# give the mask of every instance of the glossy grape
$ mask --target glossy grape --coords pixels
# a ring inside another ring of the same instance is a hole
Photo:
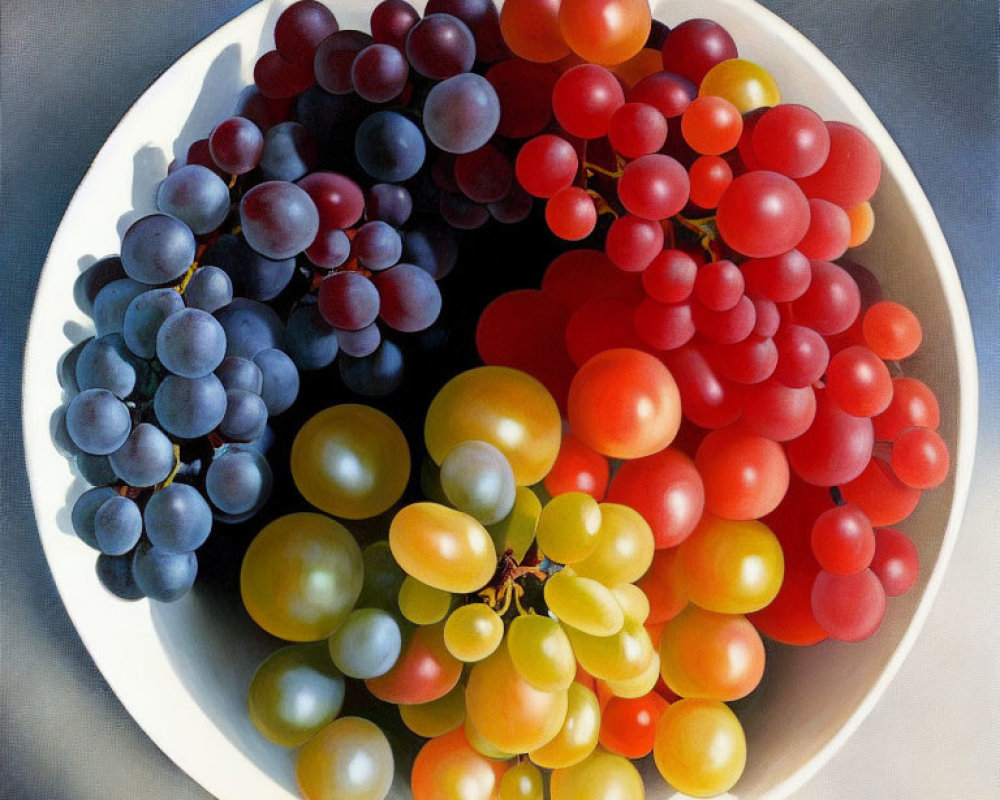
[[[394,771],[394,763],[391,747],[383,732],[373,723],[358,717],[343,717],[334,721],[308,741],[299,752],[296,761],[296,776],[299,789],[305,800],[384,800],[391,787]]]

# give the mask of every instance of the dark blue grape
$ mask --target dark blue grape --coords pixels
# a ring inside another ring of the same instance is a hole
[[[128,306],[134,299],[148,290],[148,286],[128,278],[111,281],[102,288],[95,299],[93,309],[93,316],[98,337],[113,333],[123,333],[124,320]]]
[[[289,121],[274,126],[265,134],[263,151],[259,164],[265,179],[275,181],[296,181],[315,168],[318,157],[317,145],[310,130],[299,122]]]
[[[226,355],[252,359],[255,354],[261,350],[269,348],[283,349],[284,339],[284,327],[278,314],[270,307],[260,302],[240,297],[216,313],[216,318],[222,326],[226,335]]]
[[[385,103],[399,96],[407,84],[410,66],[400,50],[388,44],[375,43],[370,45],[359,52],[352,63],[351,76],[354,89],[363,99],[373,103]]]
[[[201,493],[191,486],[175,482],[154,494],[147,503],[143,516],[147,535],[154,546],[163,552],[182,553],[196,550],[207,540],[212,528],[211,510]]]
[[[167,376],[159,386],[154,397],[154,410],[157,419],[165,431],[180,439],[192,439],[206,435],[216,428],[224,416],[226,404],[225,390],[219,380],[213,373],[199,378],[188,378],[172,375]]]
[[[442,80],[471,70],[476,56],[476,44],[472,32],[466,24],[451,14],[431,13],[416,23],[409,32],[405,45],[406,57],[415,70],[422,75],[433,80]]]
[[[270,348],[258,352],[254,357],[254,362],[261,370],[263,377],[263,384],[260,396],[266,405],[268,414],[274,416],[288,409],[294,402],[298,394],[300,384],[298,371],[295,364],[287,354],[275,348]]]
[[[266,181],[255,186],[246,193],[240,202],[240,214],[242,233],[250,247],[267,258],[274,260],[288,259],[305,250],[313,241],[319,229],[319,217],[315,204],[304,190],[292,183],[285,181]]]
[[[339,346],[337,333],[322,317],[316,304],[302,305],[291,313],[287,322],[285,339],[288,353],[300,370],[315,370],[324,368],[333,362],[338,352]]]
[[[156,349],[157,358],[171,373],[189,378],[198,378],[210,374],[222,361],[226,354],[226,333],[217,319],[209,313],[195,308],[186,308],[174,313],[163,322],[157,334]]]
[[[271,469],[262,453],[250,445],[233,445],[216,455],[206,474],[206,491],[211,502],[224,514],[237,516],[254,513],[261,508],[270,496],[273,480]]]
[[[374,275],[373,279],[381,297],[380,316],[385,323],[396,330],[404,332],[414,332],[426,329],[438,318],[442,304],[442,298],[438,285],[428,273],[414,265],[403,263],[384,272]]]
[[[94,529],[94,519],[98,510],[108,499],[118,496],[114,489],[106,486],[99,488],[92,488],[81,494],[74,504],[71,514],[72,526],[78,537],[89,546],[96,550],[100,549]]]
[[[138,379],[144,375],[144,369],[139,361],[128,348],[122,335],[116,333],[89,340],[80,353],[76,363],[75,372],[77,384],[81,390],[96,388],[107,389],[121,399],[125,399],[134,391]]]
[[[339,368],[342,380],[350,390],[360,395],[370,397],[385,396],[395,391],[402,385],[404,364],[401,351],[394,343],[385,340],[374,353],[364,358],[344,357],[340,359]]]
[[[58,378],[60,386],[70,395],[78,394],[80,390],[76,376],[76,366],[80,355],[85,347],[95,337],[90,337],[77,343],[69,350],[64,353],[58,362]]]
[[[243,389],[230,389],[226,391],[227,407],[222,421],[219,426],[219,433],[230,441],[247,442],[255,440],[263,433],[269,415],[267,405],[260,395]]]
[[[498,96],[490,83],[483,77],[474,73],[463,73],[449,78],[434,86],[429,92],[424,104],[423,115],[424,130],[432,143],[446,152],[456,154],[469,153],[485,145],[495,133],[500,117],[500,105]]]
[[[321,282],[318,295],[318,308],[324,319],[335,328],[349,330],[358,330],[372,324],[378,316],[379,306],[379,296],[378,291],[370,280],[360,273],[352,271],[334,272]]]
[[[107,455],[118,450],[126,440],[131,430],[131,416],[128,407],[107,389],[88,389],[75,396],[69,405],[66,415],[66,427],[72,441],[81,451],[94,455]]]
[[[135,502],[128,498],[117,495],[106,500],[98,509],[94,518],[94,532],[101,551],[109,555],[123,555],[133,549],[140,539],[142,532],[142,514]]]
[[[217,311],[232,302],[234,296],[232,280],[226,271],[216,266],[202,266],[194,272],[184,291],[184,302],[190,308],[196,308],[211,313]]]
[[[122,240],[121,260],[126,274],[131,278],[146,284],[161,285],[175,281],[185,273],[194,261],[196,250],[194,235],[189,227],[177,218],[164,214],[154,214],[139,219],[129,227]]]
[[[140,294],[130,302],[125,312],[122,331],[125,343],[133,353],[145,359],[156,358],[156,336],[164,320],[174,313],[184,308],[184,301],[180,293],[171,288],[163,288],[146,291]]]
[[[193,233],[199,235],[208,233],[219,227],[227,217],[230,209],[230,198],[228,186],[216,173],[206,167],[195,164],[187,164],[169,174],[160,184],[157,195],[157,206],[161,212],[176,217],[189,227]]]
[[[92,486],[105,486],[114,483],[118,478],[110,464],[108,456],[98,456],[81,453],[76,456],[76,467],[85,481]]]
[[[110,466],[118,477],[130,486],[143,487],[152,486],[165,480],[170,474],[175,464],[175,458],[171,441],[159,428],[149,423],[139,423],[121,447],[109,457]]]
[[[74,297],[79,308],[89,315],[93,316],[94,303],[96,296],[103,287],[114,280],[126,278],[126,274],[118,256],[109,256],[99,260],[81,273],[74,283]]]
[[[473,230],[483,226],[490,218],[490,214],[484,205],[472,201],[464,195],[450,192],[442,192],[439,201],[439,212],[443,220],[450,226],[459,230]]]
[[[150,599],[162,602],[172,602],[179,599],[188,592],[193,585],[197,574],[197,558],[194,552],[182,553],[172,553],[162,550],[143,539],[135,549],[132,564],[132,570],[136,586]]]
[[[523,221],[530,215],[533,205],[533,198],[516,184],[505,197],[496,202],[487,204],[487,208],[492,217],[502,224],[514,224]]]
[[[353,248],[359,263],[367,269],[374,271],[386,269],[399,262],[402,252],[402,241],[398,232],[390,225],[381,221],[370,221],[358,228],[353,243]]]
[[[136,583],[132,571],[133,554],[129,553],[121,556],[111,556],[103,553],[98,556],[96,563],[96,570],[97,576],[102,585],[117,598],[132,601],[142,599],[145,595]]]
[[[318,86],[313,86],[300,95],[295,106],[295,118],[309,129],[319,144],[323,161],[337,160],[346,161],[342,142],[352,140],[357,126],[370,111],[370,106],[352,92],[345,94],[332,94]],[[348,67],[348,81],[350,63]]]
[[[227,356],[215,371],[225,390],[240,389],[260,394],[263,384],[263,376],[258,366],[251,359],[233,356]]]
[[[403,257],[406,262],[417,265],[437,281],[451,272],[458,260],[458,242],[454,231],[443,226],[430,224],[421,224],[405,232],[403,238],[404,249]]]
[[[393,184],[381,183],[371,187],[366,196],[366,215],[369,220],[380,220],[396,228],[403,226],[409,219],[413,210],[413,198],[405,187]]]
[[[259,451],[260,453],[265,454],[269,451],[276,441],[277,437],[274,431],[270,426],[266,426],[262,435],[252,442],[247,443],[247,445]]]
[[[217,266],[225,271],[232,282],[234,295],[253,300],[266,301],[278,296],[291,280],[295,269],[295,257],[279,260],[269,259],[254,251],[241,236],[227,235],[221,237],[203,256],[203,261]]]
[[[380,111],[368,117],[358,128],[355,138],[355,154],[358,162],[367,173],[380,182],[394,183],[408,180],[419,171],[426,157],[426,145],[420,129],[415,123],[401,114],[391,111]]]
[[[377,349],[382,340],[381,333],[376,323],[356,331],[337,330],[338,340],[342,351],[347,355],[359,358],[369,355]]]

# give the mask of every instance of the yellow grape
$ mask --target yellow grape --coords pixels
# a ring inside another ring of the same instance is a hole
[[[436,503],[420,502],[402,507],[390,524],[389,541],[392,554],[403,570],[424,583],[447,592],[463,594],[475,592],[487,584],[496,570],[497,560],[493,541],[484,527],[469,515]]]
[[[645,670],[639,675],[634,678],[623,680],[608,680],[604,682],[615,696],[625,698],[636,698],[645,696],[654,689],[660,676],[661,666],[661,660],[659,654],[654,650],[653,657]]]
[[[544,584],[544,599],[551,612],[563,623],[593,636],[608,636],[620,631],[625,621],[623,611],[611,590],[596,580],[576,575],[571,570],[565,569],[548,578]]]
[[[649,568],[656,547],[650,526],[640,514],[629,506],[612,503],[600,503],[601,519],[602,520],[596,546],[587,557],[572,566],[579,575],[593,578],[608,586],[625,583],[635,583]]]
[[[645,592],[633,583],[625,583],[611,587],[612,592],[622,609],[626,619],[631,619],[641,623],[645,623],[650,613],[650,602]]]
[[[782,547],[774,533],[760,521],[729,521],[706,513],[692,533],[679,545],[679,569],[691,602],[708,610],[726,614],[747,614],[765,607],[773,600],[781,586],[784,574],[784,559]]]
[[[495,611],[483,603],[472,603],[455,609],[448,618],[444,628],[444,641],[447,648],[454,657],[464,662],[477,662],[487,657],[495,651],[502,641],[504,633],[504,623]]]
[[[465,687],[459,684],[441,698],[426,703],[409,705],[401,704],[397,707],[403,722],[413,733],[425,738],[431,738],[443,735],[461,726],[465,719]]]
[[[555,462],[562,439],[562,421],[556,402],[541,383],[525,373],[505,367],[485,366],[466,371],[453,378],[439,391],[428,408],[424,431],[427,450],[436,463],[440,464],[455,445],[468,440],[481,440],[494,445],[505,455],[513,471],[516,485],[529,486],[542,480]]]
[[[384,733],[372,722],[356,717],[344,717],[334,721],[302,746],[297,756],[296,773],[299,790],[305,800],[384,800],[391,786],[394,772],[394,763],[391,747]]]
[[[400,612],[409,621],[419,625],[431,625],[444,619],[450,609],[452,601],[452,595],[448,592],[433,587],[421,582],[411,575],[407,575],[404,579],[398,594],[398,604]]]
[[[741,776],[746,762],[746,742],[742,726],[732,711],[721,701],[701,699],[680,699],[663,711],[656,729],[653,754],[657,768],[668,783],[680,792],[697,797],[710,797],[728,791]]]
[[[506,760],[514,757],[514,754],[504,752],[485,739],[475,728],[471,721],[467,715],[463,728],[468,741],[473,749],[481,755],[494,760]]]
[[[514,560],[520,563],[535,539],[537,525],[541,511],[542,505],[536,494],[528,487],[520,486],[516,488],[514,505],[510,513],[502,521],[486,527],[494,542],[498,556],[503,555],[507,549],[511,549]]]
[[[569,638],[558,621],[547,616],[531,614],[516,617],[510,624],[507,637],[507,645],[512,661],[522,678],[539,691],[556,691],[568,689],[576,676],[576,661]]]
[[[342,404],[322,410],[304,424],[294,439],[290,459],[292,477],[298,490],[309,503],[332,515],[350,519],[364,519],[387,511],[402,495],[409,478],[410,455],[405,436],[397,424],[383,412],[364,405]]]
[[[552,740],[540,748],[529,753],[529,758],[538,766],[551,769],[568,767],[578,763],[591,754],[598,743],[601,721],[601,713],[597,697],[591,690],[578,683],[572,683],[568,690],[568,706],[563,726]]]
[[[274,636],[291,641],[316,641],[328,637],[346,619],[359,597],[363,583],[363,563],[361,550],[351,533],[337,521],[318,513],[300,512],[280,517],[263,528],[252,541],[244,557],[240,575],[240,588],[245,608],[256,623]]]
[[[248,709],[251,720],[260,732],[271,741],[286,747],[299,747],[334,719],[341,711],[345,694],[344,678],[334,666],[324,644],[310,643],[287,646],[276,651],[259,665],[252,679],[248,694]]]
[[[717,64],[706,73],[699,88],[699,96],[712,95],[722,97],[731,102],[744,114],[757,108],[776,106],[781,102],[780,90],[773,76],[762,67],[748,60],[736,58],[723,61]]]
[[[581,492],[568,492],[551,499],[542,509],[536,533],[539,549],[552,561],[563,564],[573,564],[587,557],[597,546],[602,517],[598,503],[588,494]]]
[[[502,752],[516,754],[537,749],[552,739],[562,726],[567,710],[568,696],[566,691],[544,692],[537,690],[521,677],[514,666],[505,642],[488,658],[475,664],[470,671],[466,691],[467,719],[477,733],[491,745]]]
[[[627,619],[619,633],[608,636],[594,636],[569,627],[567,631],[579,664],[589,673],[595,677],[605,680],[625,681],[636,678],[644,673],[653,659],[655,651],[648,633],[641,623]]]
[[[644,786],[641,775],[629,759],[609,752],[598,746],[590,756],[574,766],[553,771],[550,780],[551,800],[645,800]]]
[[[544,800],[544,786],[541,772],[529,761],[525,760],[507,770],[500,782],[498,800]]]

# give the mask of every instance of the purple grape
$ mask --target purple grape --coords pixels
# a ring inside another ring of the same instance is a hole
[[[202,266],[194,272],[184,291],[184,302],[190,308],[200,309],[212,314],[232,302],[234,295],[232,281],[227,272],[216,266]]]
[[[101,552],[96,561],[96,573],[101,584],[110,592],[119,599],[131,601],[139,600],[145,596],[136,583],[132,571],[133,554],[129,553],[119,556],[110,556]]]
[[[276,21],[274,34],[276,49],[283,58],[289,62],[304,67],[312,67],[315,49],[324,39],[338,30],[339,25],[332,11],[317,0],[298,0],[283,10]]]
[[[490,83],[483,77],[474,73],[463,73],[447,79],[436,85],[429,92],[424,105],[423,117],[424,129],[431,142],[444,151],[456,154],[470,153],[486,144],[496,131],[500,116],[500,105],[498,96]]]
[[[201,493],[192,486],[176,482],[153,494],[147,503],[143,515],[147,535],[151,543],[163,552],[182,553],[196,550],[207,540],[212,528],[211,510]]]
[[[121,334],[109,334],[106,336],[89,340],[79,354],[76,362],[75,375],[79,389],[103,388],[108,390],[121,399],[128,397],[136,387],[137,379],[146,372],[141,363],[128,348]]]
[[[392,45],[376,43],[366,47],[357,54],[351,67],[351,76],[354,89],[359,96],[372,103],[385,103],[399,96],[407,84],[409,73],[409,66],[401,51]]]
[[[353,249],[359,263],[367,269],[374,271],[385,270],[398,262],[402,254],[402,241],[398,232],[388,223],[376,220],[366,223],[358,228],[353,243]]]
[[[414,176],[420,169],[426,157],[426,146],[423,135],[416,124],[402,114],[391,111],[380,111],[366,118],[358,128],[355,138],[355,154],[358,162],[365,171],[378,181],[393,183],[404,181]]]
[[[433,80],[442,80],[471,70],[476,56],[476,44],[472,32],[466,24],[451,14],[429,14],[414,25],[407,37],[405,47],[407,60],[418,73]]]
[[[440,13],[451,14],[465,23],[473,34],[476,45],[476,59],[490,64],[510,57],[510,52],[504,43],[499,20],[499,14],[492,0],[429,0],[425,10],[426,15]]]
[[[269,306],[251,299],[239,297],[215,314],[226,335],[226,356],[235,356],[250,359],[261,350],[274,347],[282,350],[284,341],[284,327],[278,314]]]
[[[366,196],[366,215],[368,220],[380,220],[396,228],[402,227],[409,219],[413,211],[413,198],[405,187],[393,184],[379,183],[371,187]]]
[[[505,197],[494,203],[488,203],[487,208],[492,217],[502,224],[515,224],[524,220],[529,216],[533,207],[533,198],[519,186],[515,185]]]
[[[381,298],[381,303],[379,315],[384,322],[394,329],[403,332],[414,332],[426,329],[436,320],[441,310],[442,300],[438,285],[429,274],[417,266],[403,263],[372,277]]]
[[[207,250],[203,257],[203,263],[213,264],[222,269],[229,277],[232,283],[234,295],[253,300],[265,301],[275,298],[286,288],[294,274],[295,266],[295,257],[279,260],[272,260],[254,251],[241,236],[227,234],[219,238],[217,242]]]
[[[214,373],[200,378],[186,378],[170,374],[162,381],[154,396],[154,412],[159,423],[169,434],[182,439],[195,439],[206,435],[216,428],[224,417],[226,405],[225,389]]]
[[[218,175],[206,167],[194,164],[188,164],[169,174],[160,184],[157,195],[157,206],[160,211],[178,218],[189,227],[194,234],[206,234],[218,228],[226,218],[230,209],[230,197],[228,187]]]
[[[228,389],[226,393],[227,405],[225,414],[219,426],[219,434],[230,440],[240,442],[250,442],[262,435],[268,419],[268,408],[259,394],[242,389]]]
[[[352,247],[350,239],[344,230],[338,229],[321,230],[312,245],[306,250],[306,255],[313,264],[323,269],[332,270],[344,264],[350,256]]]
[[[374,284],[362,274],[352,271],[334,272],[320,283],[318,298],[319,311],[328,324],[336,328],[348,330],[358,330],[372,324],[379,314],[379,293]]]
[[[413,6],[403,0],[382,0],[373,9],[370,16],[370,27],[375,41],[391,45],[401,50],[404,48],[407,35],[412,28],[420,20],[420,15]]]
[[[251,359],[233,356],[227,356],[214,372],[226,390],[240,389],[260,394],[263,384],[263,377],[259,367]]]
[[[297,397],[300,383],[299,374],[295,364],[289,356],[281,350],[270,348],[258,352],[254,357],[254,363],[260,368],[263,378],[263,383],[260,395],[266,406],[268,415],[275,416],[290,408]]]
[[[447,227],[430,224],[420,224],[405,232],[403,239],[404,245],[404,260],[417,265],[434,279],[439,280],[449,274],[456,264],[458,257],[458,243],[454,231]]]
[[[74,297],[79,308],[89,315],[93,316],[95,299],[102,288],[112,281],[127,278],[119,256],[109,256],[98,261],[82,272],[74,283]]]
[[[238,516],[254,513],[261,508],[270,496],[273,480],[271,469],[261,452],[247,445],[231,445],[215,457],[206,474],[205,486],[207,495],[216,508],[225,514]]]
[[[473,230],[483,226],[490,218],[489,212],[485,206],[471,200],[464,195],[448,192],[442,192],[439,203],[439,209],[441,217],[450,226],[459,230]]]
[[[258,125],[245,117],[233,116],[218,124],[212,131],[209,137],[209,146],[212,159],[221,170],[233,175],[242,175],[254,169],[260,161],[264,146],[264,136]]]
[[[377,324],[374,323],[356,331],[338,330],[337,335],[341,350],[347,355],[358,358],[370,355],[377,350],[382,340],[381,333]]]
[[[286,327],[286,346],[289,354],[300,370],[314,370],[324,368],[333,362],[339,350],[339,342],[337,332],[323,319],[316,304],[312,303],[298,307],[290,314]]]
[[[113,333],[123,333],[124,324],[127,308],[134,299],[148,290],[149,286],[129,278],[124,278],[108,282],[98,293],[94,301],[93,310],[93,316],[98,337]]]
[[[184,300],[178,292],[171,288],[146,290],[129,303],[124,315],[122,330],[125,343],[134,354],[142,358],[151,359],[156,356],[156,337],[162,323],[171,315],[184,308]]]
[[[131,278],[144,284],[161,285],[175,281],[185,273],[194,261],[196,250],[196,244],[192,230],[177,218],[163,214],[154,214],[139,219],[129,227],[122,240],[121,260],[126,274]]]
[[[172,602],[178,600],[188,592],[194,583],[197,573],[197,558],[193,552],[176,554],[168,552],[154,546],[143,539],[135,549],[132,564],[132,571],[136,585],[149,599],[161,602]]]
[[[89,546],[96,550],[100,549],[94,529],[94,518],[99,508],[110,498],[118,496],[114,489],[106,486],[105,487],[89,489],[79,496],[74,504],[71,514],[71,520],[72,526],[78,537]]]
[[[188,378],[199,378],[210,374],[222,361],[226,354],[226,335],[222,326],[212,314],[195,308],[186,308],[174,313],[163,322],[157,334],[156,345],[157,359],[173,374]]]
[[[371,36],[356,30],[340,30],[325,38],[316,49],[313,65],[317,84],[332,95],[346,95],[353,91],[351,70],[356,54],[374,42]]]
[[[243,235],[250,247],[267,258],[277,260],[290,258],[303,251],[311,244],[319,229],[319,216],[313,201],[303,189],[288,181],[267,181],[252,188],[244,196],[240,205],[240,215]]]
[[[131,430],[131,416],[128,407],[107,389],[86,389],[72,399],[66,413],[66,427],[72,441],[83,452],[93,455],[107,455],[119,449],[127,438]]]
[[[106,500],[98,509],[94,517],[94,532],[101,551],[108,555],[123,555],[134,549],[142,534],[142,514],[135,502],[128,498],[117,495]]]

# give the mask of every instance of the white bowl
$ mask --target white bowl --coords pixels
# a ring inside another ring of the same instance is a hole
[[[120,236],[132,220],[154,209],[155,190],[170,161],[230,113],[240,90],[251,81],[254,60],[273,45],[273,24],[284,4],[270,0],[250,9],[202,41],[157,80],[132,107],[108,139],[75,194],[54,239],[39,282],[25,358],[23,405],[26,457],[39,534],[59,592],[86,647],[123,704],[158,746],[205,789],[223,800],[286,800],[296,797],[292,753],[262,740],[245,714],[245,689],[258,662],[276,644],[254,628],[236,596],[198,588],[176,604],[126,603],[114,598],[97,583],[93,552],[73,535],[69,514],[73,501],[87,486],[55,446],[53,433],[64,398],[57,375],[61,357],[92,331],[92,323],[74,304],[72,287],[78,273],[99,257],[119,251]],[[926,329],[922,348],[906,365],[906,373],[922,378],[937,392],[942,410],[941,432],[954,458],[949,482],[926,496],[904,527],[917,544],[923,566],[919,583],[905,596],[891,600],[881,632],[863,644],[824,643],[810,648],[771,647],[764,682],[741,708],[749,745],[748,767],[732,796],[776,800],[790,796],[829,759],[873,707],[910,649],[938,589],[959,528],[969,486],[977,421],[977,374],[969,319],[956,270],[934,214],[908,165],[882,125],[847,79],[804,37],[768,11],[747,0],[672,0],[655,4],[654,15],[669,25],[699,15],[719,21],[734,35],[741,55],[765,66],[777,77],[785,101],[805,103],[827,118],[850,122],[865,131],[878,147],[884,164],[882,184],[873,202],[877,222],[874,236],[855,256],[879,275],[888,295],[914,308]],[[368,2],[342,0],[334,7],[342,27],[367,27]],[[674,796],[646,764],[650,798]],[[392,797],[409,797],[404,775],[398,775]]]

